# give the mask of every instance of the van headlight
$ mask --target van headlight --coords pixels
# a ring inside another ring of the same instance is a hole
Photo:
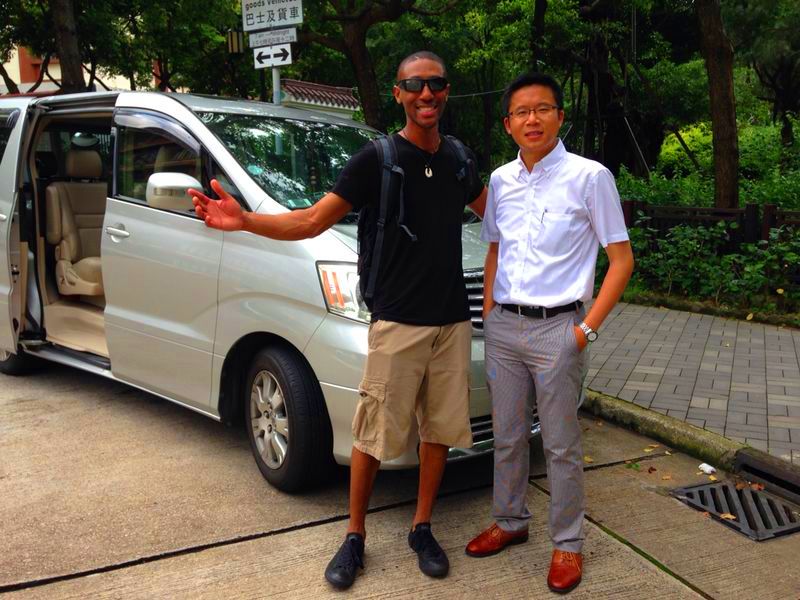
[[[369,323],[371,315],[361,296],[359,288],[359,277],[357,273],[357,265],[353,263],[318,263],[318,273],[328,312],[364,323]]]

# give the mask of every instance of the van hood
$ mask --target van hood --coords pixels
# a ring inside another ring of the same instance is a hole
[[[483,267],[488,245],[484,242],[480,240],[480,233],[481,223],[474,223],[470,224],[465,224],[462,228],[462,262],[464,270],[479,268]],[[348,246],[352,251],[357,252],[357,224],[337,224],[332,229],[336,236]]]

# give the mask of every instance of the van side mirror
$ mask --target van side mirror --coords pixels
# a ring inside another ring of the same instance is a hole
[[[175,211],[190,211],[194,209],[191,198],[186,191],[191,188],[198,190],[203,190],[202,184],[191,175],[175,172],[154,173],[148,178],[145,197],[148,205],[157,208]]]

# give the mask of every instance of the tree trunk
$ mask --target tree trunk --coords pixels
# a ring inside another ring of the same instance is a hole
[[[534,11],[532,23],[532,33],[530,42],[531,54],[530,66],[532,71],[539,71],[538,65],[542,57],[540,56],[545,27],[545,16],[548,4],[548,0],[535,0]]]
[[[170,87],[170,81],[171,73],[168,69],[167,64],[167,60],[162,56],[157,59],[157,72],[155,74],[159,91],[166,92]]]
[[[9,75],[4,67],[2,63],[0,63],[0,75],[2,78],[7,89],[9,94],[19,94],[19,89],[17,85]]]
[[[733,48],[724,30],[721,16],[719,0],[695,0],[695,11],[700,26],[701,50],[704,58],[709,80],[709,92],[712,121],[713,146],[715,181],[715,206],[719,208],[735,208],[739,207],[738,168],[739,162],[735,99],[733,85]]]
[[[385,124],[381,115],[380,98],[373,62],[366,45],[366,28],[358,22],[343,23],[342,27],[343,33],[343,39],[347,55],[353,67],[365,120],[367,124],[381,131],[385,131]]]
[[[64,92],[82,92],[86,89],[82,71],[82,65],[75,19],[73,0],[51,0],[51,6],[53,17],[56,46],[60,62],[61,74],[61,87]]]
[[[793,125],[790,118],[785,111],[783,112],[781,118],[782,125],[781,130],[781,140],[784,147],[790,147],[794,145]]]

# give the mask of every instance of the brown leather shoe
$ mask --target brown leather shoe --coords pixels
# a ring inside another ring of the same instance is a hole
[[[550,590],[557,593],[567,593],[573,590],[580,583],[582,575],[582,555],[578,553],[566,552],[554,549],[547,581]]]
[[[527,529],[519,532],[506,532],[494,523],[491,527],[484,531],[468,543],[465,550],[466,554],[473,557],[484,557],[493,555],[498,553],[508,546],[523,543],[527,541],[529,536]]]

